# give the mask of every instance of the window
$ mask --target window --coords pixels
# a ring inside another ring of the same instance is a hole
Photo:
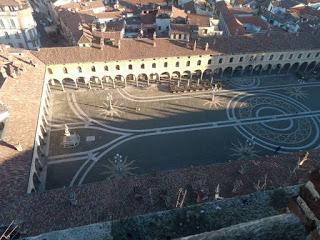
[[[212,62],[212,60],[210,58],[208,61],[208,64],[211,64]]]
[[[120,66],[118,65],[116,65],[116,70],[120,70]]]
[[[78,67],[78,72],[81,73],[82,73],[82,69],[79,65]]]
[[[15,23],[13,19],[10,19],[10,24],[12,28],[16,28],[16,27]]]
[[[68,72],[67,68],[65,67],[64,66],[63,71],[66,75]]]
[[[5,28],[4,24],[2,19],[0,19],[0,28]]]
[[[208,30],[206,29],[205,30],[204,28],[203,33],[205,36],[208,32]]]
[[[15,35],[16,39],[20,39],[21,38],[19,33],[18,31]]]
[[[7,33],[9,32],[5,32],[5,38],[8,39],[10,38],[9,34]]]
[[[201,65],[201,60],[198,60],[197,63],[197,65]]]
[[[239,62],[242,62],[243,61],[243,57],[240,57]]]
[[[315,57],[319,57],[320,53],[319,51],[315,56]]]
[[[219,60],[219,63],[222,63],[223,61],[223,59],[221,57]]]
[[[161,26],[160,27],[159,25],[158,30],[161,31]]]
[[[129,64],[128,66],[129,70],[132,70],[133,69],[132,64]]]
[[[48,72],[49,74],[53,74],[53,72],[51,68],[48,68]]]
[[[292,59],[293,55],[294,54],[290,54],[288,59]]]
[[[269,60],[272,60],[274,56],[275,55],[270,55]]]
[[[298,57],[299,60],[302,56],[302,54],[299,54]]]
[[[311,54],[309,52],[307,55],[307,58],[309,58]]]
[[[232,56],[229,60],[230,64],[231,63],[233,62],[233,58]]]
[[[21,43],[17,44],[19,45],[19,48],[24,48],[24,45]]]
[[[264,59],[264,55],[262,55],[260,59],[262,62]]]
[[[281,54],[279,58],[279,60],[283,60],[283,54]]]
[[[186,66],[190,66],[190,61],[187,61],[186,64]]]
[[[143,64],[141,64],[141,69],[145,69],[145,65]]]
[[[168,67],[168,63],[166,61],[164,64],[164,67]]]
[[[91,69],[92,72],[96,72],[95,66],[92,66]]]
[[[176,67],[179,67],[179,62],[176,62]]]
[[[153,63],[152,66],[152,68],[156,68],[156,63]]]
[[[105,72],[106,71],[108,71],[108,66],[106,64],[104,67]]]

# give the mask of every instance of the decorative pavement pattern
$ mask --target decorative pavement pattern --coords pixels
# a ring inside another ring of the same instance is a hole
[[[285,153],[318,148],[320,143],[319,134],[319,126],[320,104],[315,93],[320,91],[320,82],[312,81],[303,84],[291,76],[271,76],[236,79],[223,82],[223,90],[217,91],[184,93],[177,95],[164,92],[154,87],[142,89],[133,88],[78,92],[54,93],[51,112],[50,142],[48,152],[47,189],[75,185],[108,179],[175,169],[199,165],[216,164],[232,161],[250,159],[276,153]],[[62,143],[65,125],[66,123],[71,133],[77,133],[80,137],[80,144],[72,149],[64,149]]]

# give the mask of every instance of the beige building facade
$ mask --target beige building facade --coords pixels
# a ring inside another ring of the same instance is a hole
[[[102,88],[105,83],[112,83],[112,87],[127,85],[127,84],[136,85],[143,82],[149,84],[164,80],[186,80],[195,78],[200,80],[206,79],[246,75],[253,75],[273,73],[275,74],[282,73],[311,71],[319,67],[320,59],[320,49],[314,50],[299,50],[287,52],[282,51],[274,52],[262,52],[243,54],[225,54],[213,55],[208,53],[199,55],[190,55],[174,57],[165,57],[112,61],[70,63],[62,64],[51,64],[47,65],[47,69],[46,80],[51,84],[61,84],[61,86],[73,84],[74,88],[78,88],[79,83],[84,83],[89,87],[89,83],[100,83]]]

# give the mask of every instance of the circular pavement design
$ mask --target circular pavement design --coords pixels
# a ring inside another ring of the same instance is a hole
[[[248,95],[240,94],[236,96],[229,102],[227,110],[227,115],[230,120],[238,119],[239,120],[261,118],[261,122],[236,126],[235,127],[243,137],[249,140],[254,138],[255,143],[266,149],[273,151],[280,146],[281,148],[281,152],[286,152],[297,151],[305,149],[317,147],[319,138],[319,120],[315,117],[305,117],[295,118],[288,116],[288,118],[277,120],[275,116],[282,116],[286,114],[293,114],[310,111],[306,106],[291,98],[280,95],[280,94],[265,92],[258,95]]]

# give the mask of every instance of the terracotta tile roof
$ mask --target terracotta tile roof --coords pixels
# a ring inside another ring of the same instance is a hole
[[[73,12],[61,7],[55,7],[56,11],[58,15],[58,16],[63,23],[69,30],[72,34],[73,37],[76,42],[81,38],[82,34],[82,30],[79,29],[79,24],[86,23],[86,24],[90,24],[94,21],[95,17],[89,14],[82,13],[78,12]]]
[[[200,27],[210,27],[210,16],[201,15],[193,14],[189,14],[187,15],[189,24],[194,25],[196,25]]]
[[[254,14],[254,10],[248,7],[233,7],[229,6],[228,8],[230,13],[234,15],[252,14]]]
[[[175,24],[171,23],[170,26],[171,32],[182,33],[187,33],[185,32],[189,33],[192,31],[190,30],[196,29],[196,26],[191,25],[187,24]]]
[[[260,18],[261,17],[255,16],[241,16],[237,17],[236,17],[239,22],[240,20],[241,24],[252,24],[256,26],[261,28],[261,30],[268,30],[269,28],[269,24]]]
[[[60,6],[61,8],[70,9],[78,11],[83,11],[90,10],[96,8],[100,8],[105,7],[105,6],[102,0],[96,0],[98,1],[93,1],[79,2],[75,2],[64,4]]]
[[[167,196],[171,197],[170,208],[174,208],[175,200],[178,189],[182,186],[197,186],[199,182],[203,182],[204,186],[209,189],[209,196],[213,196],[216,187],[218,183],[222,186],[221,193],[224,197],[231,197],[250,193],[256,191],[253,187],[252,183],[267,173],[269,181],[282,186],[288,184],[287,179],[289,175],[287,169],[295,167],[297,156],[299,154],[289,154],[285,155],[279,155],[253,161],[235,161],[230,163],[220,164],[214,164],[206,166],[195,166],[191,168],[171,170],[120,179],[115,179],[108,181],[97,182],[75,187],[51,190],[43,193],[36,193],[25,196],[17,201],[12,202],[5,208],[0,209],[0,223],[9,223],[14,219],[20,220],[19,230],[25,232],[29,235],[33,235],[50,231],[89,224],[94,222],[105,221],[111,216],[115,219],[163,210],[165,208],[155,204],[149,204],[149,189],[153,190],[155,202],[159,192],[164,189],[167,191]],[[251,176],[256,179],[243,178],[244,186],[242,191],[236,193],[232,192],[232,182],[238,179],[239,174],[238,171],[244,163],[249,167],[246,172],[247,176]],[[133,196],[133,189],[138,186],[141,191],[144,201],[136,201]],[[71,204],[69,197],[71,192],[75,193],[78,202],[75,206]],[[312,158],[319,158],[319,152],[312,153]],[[299,173],[299,177],[305,177],[307,171],[303,171],[302,176]],[[289,184],[298,184],[295,180]]]
[[[18,7],[19,6],[23,6],[28,5],[28,1],[24,0],[1,0],[0,2],[0,6],[14,6]]]
[[[15,57],[10,54],[6,53],[5,56],[10,58],[10,62],[13,61],[13,65],[25,69],[22,73],[15,78],[9,77],[5,80],[1,87],[0,96],[1,101],[8,107],[9,113],[9,119],[6,123],[5,128],[4,142],[0,142],[0,177],[1,181],[0,202],[0,210],[5,205],[13,202],[23,195],[26,194],[32,157],[37,123],[45,71],[45,65],[26,51],[19,50],[23,55]],[[13,145],[18,145],[19,141],[24,151],[18,152]],[[31,59],[36,66],[35,67],[28,63]]]
[[[186,18],[187,16],[187,15],[184,10],[185,9],[182,9],[172,6],[172,13],[171,17],[174,18]]]
[[[140,15],[140,19],[142,24],[148,24],[146,25],[155,24],[156,20],[156,14],[157,14],[155,11],[147,14]]]
[[[257,52],[280,51],[285,51],[301,49],[320,49],[320,33],[306,33],[297,35],[292,33],[280,32],[273,33],[271,32],[269,36],[265,35],[248,35],[236,36],[225,38],[206,38],[201,46],[199,41],[198,48],[194,51],[186,47],[185,43],[180,42],[167,39],[156,39],[156,46],[153,46],[152,40],[146,39],[121,39],[121,49],[105,46],[104,51],[100,51],[89,48],[70,47],[62,48],[41,48],[41,50],[32,53],[46,64],[59,64],[83,62],[108,61],[134,59],[139,59],[163,57],[178,56],[182,56],[210,54],[231,54]],[[209,42],[209,50],[205,52],[204,48],[205,42]]]
[[[294,0],[273,0],[272,3],[273,6],[279,7],[283,8],[288,9],[297,5],[301,3],[301,2]]]
[[[290,13],[299,17],[312,18],[312,17],[319,18],[320,18],[320,10],[317,10],[308,6],[306,6],[302,5],[304,6],[299,6],[293,7],[289,9]]]
[[[229,31],[230,35],[238,35],[245,34],[245,31],[242,25],[229,10],[225,2],[223,1],[221,1],[216,3],[216,7],[218,12],[219,12],[219,16],[221,16],[225,22]]]
[[[95,13],[93,14],[96,18],[101,19],[116,18],[121,18],[123,13],[120,11],[107,11],[105,12]]]

